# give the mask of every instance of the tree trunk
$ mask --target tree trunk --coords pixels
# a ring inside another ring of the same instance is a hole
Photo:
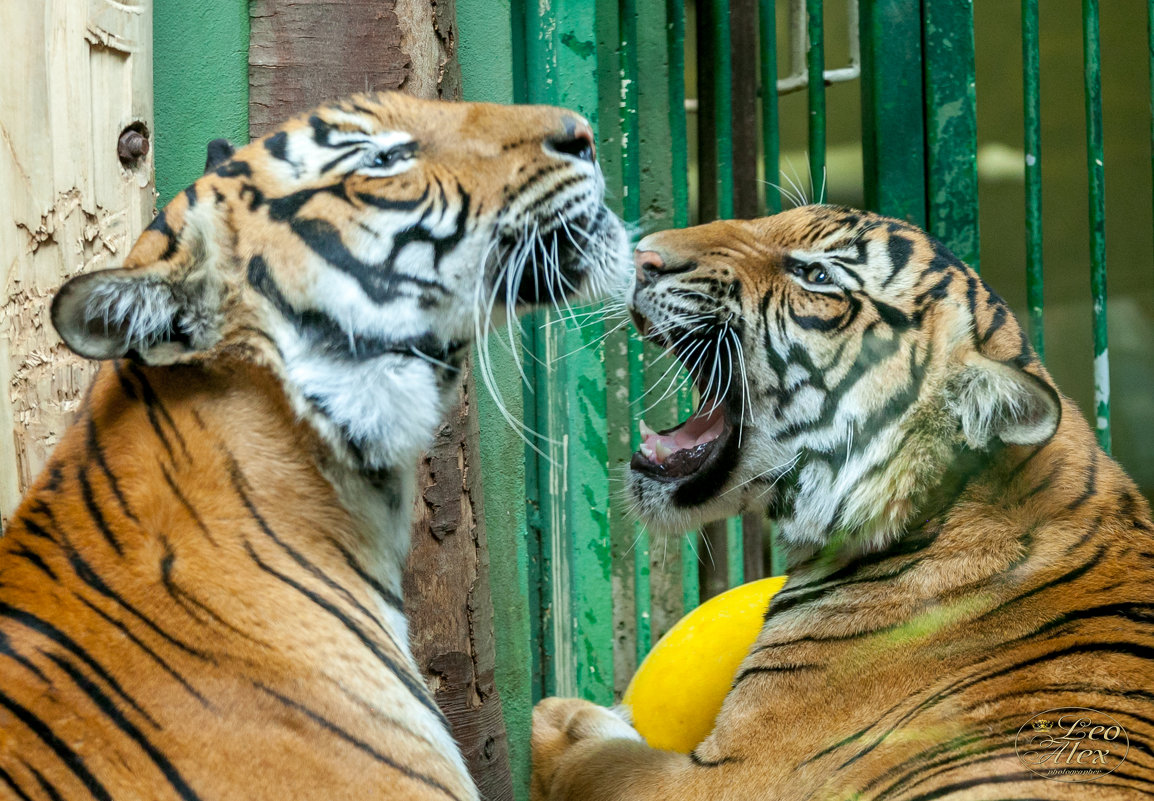
[[[488,556],[483,520],[473,383],[467,379],[460,388],[459,402],[421,463],[412,535],[413,546],[404,588],[414,656],[447,718],[484,799],[513,799],[506,735],[494,675],[493,609],[488,580]],[[451,0],[251,0],[250,129],[253,137],[261,135],[289,116],[330,98],[358,91],[397,89],[425,98],[459,99],[460,77],[456,56],[455,10]]]
[[[0,52],[0,527],[6,522],[77,409],[96,366],[75,356],[61,343],[49,320],[49,302],[63,281],[80,272],[116,265],[150,220],[153,203],[152,158],[140,143],[149,143],[152,124],[152,17],[150,4],[121,4],[103,0],[72,0],[47,4],[0,2],[0,28],[8,44]],[[131,125],[136,132],[122,162],[118,152],[122,132]]]

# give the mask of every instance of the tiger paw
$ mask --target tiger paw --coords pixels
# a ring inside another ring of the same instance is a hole
[[[534,707],[531,743],[532,751],[532,801],[542,801],[548,798],[554,775],[570,749],[585,742],[615,739],[627,739],[637,741],[642,739],[635,729],[617,712],[581,699],[561,698],[546,698]]]

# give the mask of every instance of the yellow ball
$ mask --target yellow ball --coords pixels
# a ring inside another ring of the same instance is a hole
[[[771,598],[785,584],[786,576],[781,576],[752,582],[732,589],[709,600],[689,613],[664,635],[638,668],[623,697],[623,704],[631,710],[634,726],[651,747],[688,754],[709,734],[738,668],[757,637]]]

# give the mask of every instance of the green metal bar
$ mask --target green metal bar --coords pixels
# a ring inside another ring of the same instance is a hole
[[[550,459],[557,455],[549,445],[549,438],[558,434],[557,421],[549,416],[553,409],[547,389],[550,378],[549,370],[539,357],[546,349],[547,313],[539,312],[525,316],[522,321],[523,360],[529,381],[524,386],[524,422],[529,431],[540,433],[526,446],[526,513],[529,530],[530,580],[536,591],[531,593],[532,639],[535,700],[557,694],[556,636],[552,625],[561,613],[556,608],[555,575],[552,527],[562,510],[557,508],[555,496],[551,492]],[[521,14],[521,50],[524,68],[519,78],[515,67],[514,80],[524,88],[524,95],[516,97],[519,102],[549,102],[549,78],[556,70],[553,38],[542,31],[543,20],[528,14]]]
[[[1025,161],[1025,200],[1027,272],[1026,276],[1029,335],[1033,346],[1040,358],[1044,357],[1042,198],[1041,169],[1041,143],[1040,64],[1038,32],[1038,0],[1021,0],[1022,28],[1024,131]]]
[[[727,581],[729,587],[735,587],[744,583],[744,550],[743,521],[739,516],[727,520],[726,539]]]
[[[1148,34],[1148,53],[1151,120],[1151,159],[1152,177],[1154,177],[1154,0],[1148,0],[1147,18]]]
[[[206,143],[221,136],[240,146],[249,139],[248,88],[249,12],[247,0],[191,0],[180,3],[155,3],[153,14],[153,78],[154,104],[153,135],[158,209],[164,205],[203,173]]]
[[[600,343],[605,327],[595,322],[579,326],[564,322],[539,330],[535,341],[537,422],[547,437],[545,459],[538,458],[538,496],[543,517],[542,564],[543,584],[551,605],[544,645],[546,693],[578,696],[605,705],[613,702],[613,608],[608,511],[604,502],[609,495],[605,378]],[[529,100],[566,106],[583,114],[597,128],[599,114],[597,25],[599,13],[591,13],[588,4],[579,0],[559,0],[539,15],[526,14]],[[547,315],[551,322],[558,319],[557,313]]]
[[[717,194],[719,219],[731,219],[734,213],[733,200],[732,86],[732,59],[729,20],[729,0],[711,0],[714,25],[714,46],[715,62],[713,72],[715,91],[715,105],[714,109],[717,143]]]
[[[785,549],[780,538],[780,528],[775,521],[771,521],[769,534],[771,542],[770,559],[770,576],[776,576],[785,574],[786,570],[786,566]]]
[[[668,27],[669,75],[669,113],[673,152],[672,175],[673,203],[673,226],[683,227],[689,224],[687,121],[685,110],[685,15],[684,0],[666,0]],[[682,599],[685,612],[695,608],[700,602],[696,549],[697,545],[697,531],[688,532],[681,538],[680,551]],[[678,414],[683,418],[692,413],[692,389],[683,388],[678,394]]]
[[[683,608],[683,613],[687,613],[700,605],[699,555],[701,546],[701,536],[699,531],[693,530],[684,535],[681,545],[681,577]]]
[[[766,183],[765,190],[765,205],[767,213],[773,214],[782,210],[781,190],[777,186],[780,182],[780,141],[777,84],[776,6],[774,0],[760,0],[759,7],[760,69],[763,153],[763,179]]]
[[[923,33],[925,60],[925,83],[928,196],[928,228],[961,259],[975,269],[979,269],[979,239],[975,72],[973,18],[973,0],[934,0],[924,4]]]
[[[1108,454],[1111,449],[1109,364],[1108,359],[1104,166],[1099,36],[1099,0],[1082,0],[1083,22],[1084,75],[1089,211],[1094,353],[1094,395],[1096,411],[1096,432],[1099,444]]]
[[[669,57],[669,76],[668,80],[670,129],[672,141],[672,175],[673,227],[686,227],[689,222],[689,210],[687,124],[685,108],[685,52],[684,48],[685,28],[684,0],[666,0],[667,26],[667,42]]]
[[[638,17],[637,0],[623,0],[620,6],[620,47],[622,59],[622,121],[623,210],[626,221],[634,223],[641,219],[641,138],[638,111],[639,74],[638,57]],[[634,523],[633,584],[635,619],[635,650],[638,664],[649,651],[651,644],[650,595],[650,546],[648,533],[640,523]],[[634,331],[630,331],[627,340],[627,363],[631,417],[629,429],[631,452],[641,446],[639,428],[635,421],[640,420],[642,413],[642,396],[645,392],[643,343]]]
[[[808,108],[808,140],[811,192],[814,202],[824,202],[825,186],[826,136],[826,105],[825,101],[823,0],[806,0],[808,46],[807,53],[808,82],[807,86]]]
[[[867,206],[875,211],[926,227],[926,177],[924,149],[921,145],[925,136],[922,57],[921,0],[861,0],[859,21],[862,64],[862,101],[863,163]]]
[[[526,463],[523,443],[516,431],[505,422],[489,392],[480,387],[476,394],[479,428],[484,432],[480,444],[484,521],[488,545],[490,582],[494,595],[495,684],[500,695],[507,737],[515,801],[529,801],[531,717],[535,694],[534,654],[532,597],[536,594],[536,583],[531,584],[530,543],[539,544],[530,535],[526,518]],[[462,92],[464,100],[509,103],[517,97],[515,74],[519,55],[514,24],[508,13],[497,13],[483,0],[463,0],[457,4],[457,22],[460,45],[458,56],[462,72]],[[504,404],[513,415],[524,420],[521,382],[512,355],[496,344],[490,348],[493,375]]]

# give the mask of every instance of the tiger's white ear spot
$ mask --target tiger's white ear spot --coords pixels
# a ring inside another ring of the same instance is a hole
[[[158,275],[118,269],[82,275],[66,283],[55,297],[52,306],[52,321],[66,345],[81,356],[99,360],[120,358],[132,355],[149,364],[170,364],[186,354],[207,348],[217,341],[216,306],[206,285],[175,284]]]
[[[949,383],[947,389],[947,405],[959,419],[966,442],[974,449],[987,449],[995,438],[1007,444],[1028,445],[1040,444],[1052,437],[1060,421],[1061,407],[1057,391],[1039,378],[1012,365],[987,358],[978,354],[970,354],[962,370]]]

